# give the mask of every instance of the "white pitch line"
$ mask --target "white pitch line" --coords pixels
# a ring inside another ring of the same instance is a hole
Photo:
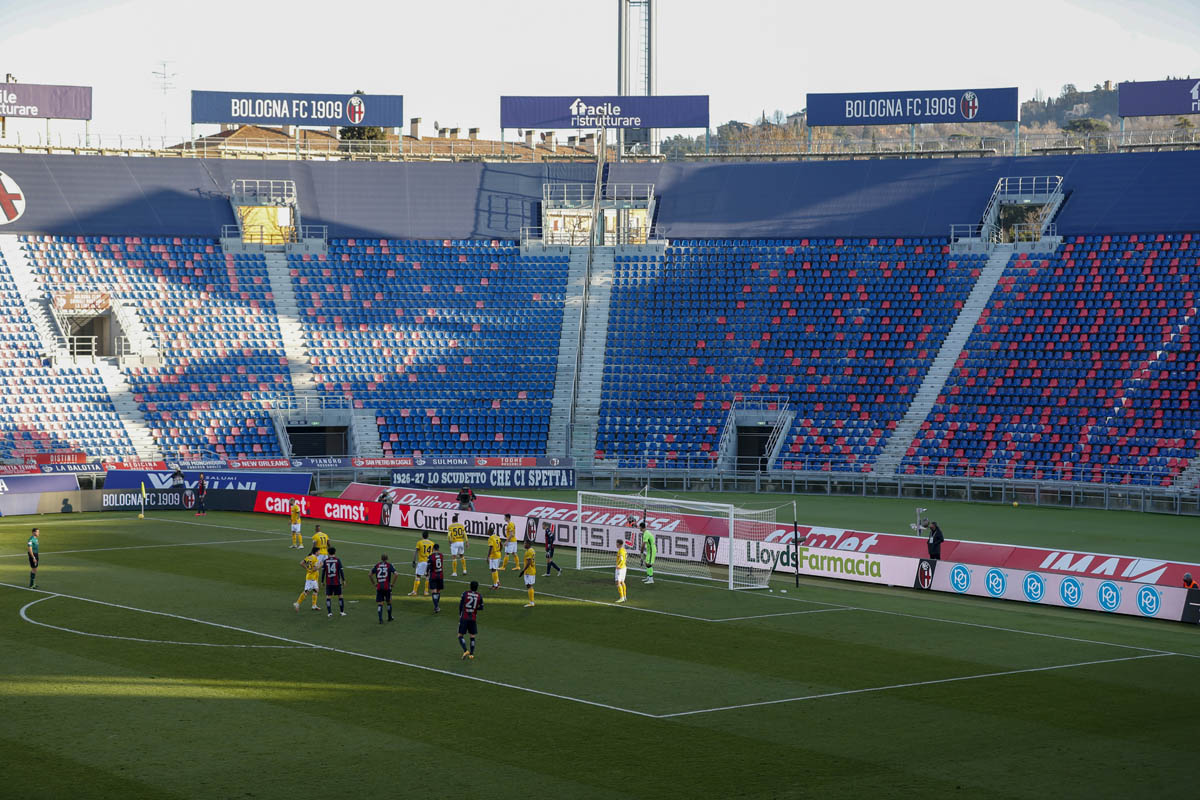
[[[244,633],[311,648],[410,668],[524,692],[648,718],[658,718],[654,714],[532,688],[415,663],[308,642],[277,635],[191,617],[108,602],[85,597],[45,591],[14,584],[0,582],[0,586],[59,597],[63,597],[110,607],[167,617]]]
[[[1101,645],[1131,650],[1200,659],[1200,654],[1191,654],[1099,640],[1087,639],[1056,634],[915,614],[826,602],[770,593],[767,597],[780,600],[827,606],[833,609],[853,610],[956,625],[1083,643]],[[261,533],[266,531],[259,529],[159,518],[166,521],[233,530]],[[720,591],[729,591],[723,588],[691,581],[662,578],[661,581],[704,589]],[[376,547],[378,543],[366,543],[342,540],[349,544]],[[857,591],[849,587],[829,587],[839,591]]]
[[[852,611],[857,609],[846,607],[834,607],[830,608],[813,609],[745,616],[715,619],[709,620],[713,622],[727,622],[760,619],[765,618],[789,616],[812,614],[842,611]]]
[[[1116,658],[1004,671],[882,686],[847,690],[757,702],[656,715],[660,719],[664,719],[779,704],[886,691],[1023,674],[1043,672],[1144,659],[1168,657],[1176,654],[1163,652]]]
[[[258,645],[207,643],[153,639],[103,634],[78,630],[50,624],[30,618],[27,613],[28,608],[44,601],[65,596],[57,594],[51,594],[28,603],[19,610],[20,617],[28,623],[38,626],[82,636],[98,638],[146,643],[204,647],[256,649],[308,649],[299,645]]]
[[[232,544],[251,542],[259,542],[274,541],[275,537],[270,538],[229,540],[222,541],[178,543],[147,545],[81,549],[57,551],[41,551],[40,555],[53,555],[132,550],[179,547],[191,547]],[[17,558],[25,556],[25,553],[0,555],[0,558]]]

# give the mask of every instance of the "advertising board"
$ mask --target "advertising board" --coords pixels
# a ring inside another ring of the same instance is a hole
[[[811,93],[807,95],[806,119],[808,126],[843,126],[1015,121],[1019,118],[1018,87],[1005,88],[862,92],[854,93]]]

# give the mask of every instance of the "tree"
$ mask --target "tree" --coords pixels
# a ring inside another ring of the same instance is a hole
[[[1194,128],[1194,123],[1187,117],[1181,116],[1178,117],[1174,127],[1181,130],[1189,130]]]
[[[377,126],[346,126],[339,129],[339,137],[343,140],[372,141],[381,141],[387,138],[382,128]],[[359,89],[354,92],[355,95],[363,95],[366,93]]]
[[[1064,130],[1071,133],[1085,134],[1105,131],[1109,130],[1109,125],[1100,120],[1093,118],[1082,118],[1070,120],[1064,127]]]

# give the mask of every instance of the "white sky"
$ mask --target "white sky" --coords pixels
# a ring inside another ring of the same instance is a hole
[[[406,116],[422,116],[426,135],[436,121],[447,127],[481,127],[483,137],[498,136],[499,95],[612,94],[616,83],[616,3],[575,0],[396,0],[392,2],[287,0],[275,3],[217,0],[191,4],[153,0],[0,0],[0,74],[13,73],[21,82],[93,85],[93,133],[187,136],[191,89],[404,94]],[[959,0],[869,0],[809,3],[798,0],[658,0],[658,93],[711,95],[712,127],[728,120],[802,109],[806,92],[1019,86],[1022,101],[1039,89],[1053,97],[1066,82],[1086,89],[1105,80],[1149,80],[1200,74],[1200,0],[1010,0],[998,5]],[[46,130],[44,121],[9,121],[9,137],[36,138]],[[177,88],[163,95],[152,74],[166,58]],[[54,133],[72,141],[83,129],[83,123],[55,121]]]

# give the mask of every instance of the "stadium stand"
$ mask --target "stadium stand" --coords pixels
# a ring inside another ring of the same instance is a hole
[[[596,455],[628,467],[713,467],[728,412],[737,395],[781,395],[797,413],[777,467],[867,470],[905,410],[976,279],[986,255],[950,256],[946,240],[908,239],[689,240],[672,243],[662,264],[645,257],[617,257]]]
[[[156,338],[162,366],[127,366],[124,374],[162,452],[181,456],[215,454],[225,457],[279,457],[282,453],[267,407],[273,398],[293,393],[262,255],[226,255],[214,240],[191,237],[87,236],[24,236],[25,252],[48,291],[76,289],[105,291],[137,303],[144,325]]]
[[[522,256],[514,242],[465,240],[419,241],[343,239],[331,242],[327,256],[290,256],[291,276],[319,392],[350,397],[355,407],[375,409],[385,455],[421,453],[524,454],[545,452],[564,303],[567,255]]]
[[[1200,292],[1200,235],[1194,234],[1069,236],[1052,257],[1033,260],[1015,253],[994,295],[971,336],[937,402],[902,462],[902,473],[962,475],[1169,485],[1200,447],[1196,401],[1200,352],[1193,343]]]
[[[135,450],[98,373],[94,368],[82,366],[52,366],[46,356],[47,347],[40,337],[2,256],[0,256],[0,377],[6,389],[0,397],[0,457],[12,458],[41,453],[82,452],[94,458],[118,458],[134,454]]]
[[[1164,485],[1183,474],[1200,449],[1194,408],[1195,233],[1200,206],[1198,154],[1166,152],[1059,158],[764,164],[613,164],[604,171],[608,182],[655,184],[658,233],[672,241],[664,257],[616,253],[595,454],[625,466],[711,466],[730,410],[738,397],[783,396],[795,415],[775,467],[869,470],[904,415],[978,275],[984,256],[952,253],[945,233],[981,212],[999,176],[1063,175],[1068,200],[1055,218],[1065,244],[1050,257],[1014,256],[928,417],[899,464],[901,474],[983,474]],[[538,454],[546,447],[568,267],[567,256],[522,256],[513,239],[539,220],[538,205],[545,182],[592,180],[587,164],[378,164],[141,159],[1,154],[0,169],[21,186],[27,208],[4,230],[23,236],[25,252],[46,290],[97,289],[134,301],[163,358],[163,367],[130,367],[125,375],[164,452],[280,456],[268,409],[274,399],[294,392],[265,259],[223,252],[213,235],[234,220],[226,191],[234,177],[294,180],[307,223],[330,226],[328,255],[288,258],[300,327],[318,389],[375,411],[385,453]],[[29,446],[18,408],[5,412],[5,449],[77,449],[119,455],[131,449],[101,385],[86,367],[49,367],[18,293],[3,269],[0,304],[10,307],[0,344],[6,377],[56,403],[70,391],[111,435],[88,439],[76,418]],[[904,425],[926,416],[921,404]]]

